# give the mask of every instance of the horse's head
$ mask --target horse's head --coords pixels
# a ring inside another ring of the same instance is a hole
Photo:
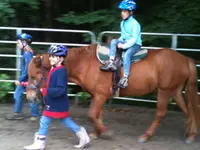
[[[68,75],[68,80],[72,82],[74,82],[79,85],[83,85],[87,80],[85,80],[85,74],[86,76],[88,70],[88,66],[91,66],[91,64],[96,65],[90,62],[93,60],[91,59],[96,60],[96,45],[92,45],[87,47],[73,48],[68,50],[68,54],[65,60],[64,61],[65,68],[67,69]],[[39,93],[40,88],[45,88],[47,83],[46,79],[49,71],[51,67],[49,60],[49,56],[48,54],[44,54],[42,55],[38,55],[34,58],[32,60],[29,65],[28,72],[29,79],[27,88],[26,90],[27,94],[27,99],[31,101],[35,101],[38,97],[40,92]],[[84,87],[89,86],[84,84]],[[97,66],[96,68],[99,70]],[[91,71],[93,72],[97,71],[95,70],[96,71]],[[89,75],[93,76],[92,74]]]
[[[39,89],[42,88],[46,87],[46,81],[48,73],[49,69],[50,71],[50,66],[48,54],[44,54],[42,55],[38,55],[34,58],[31,61],[28,68],[28,74],[29,78],[28,85],[26,91],[27,94],[26,95],[28,100],[31,101],[35,101],[38,97]]]

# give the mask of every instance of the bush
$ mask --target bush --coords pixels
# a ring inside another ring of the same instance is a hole
[[[13,83],[7,82],[3,82],[5,83],[1,83],[0,86],[0,103],[5,103],[6,102],[5,97],[6,96],[7,96],[9,91],[13,91],[14,89]],[[3,80],[8,80],[9,78],[7,74],[0,74],[0,79]]]
[[[90,94],[89,94],[86,92],[78,92],[77,95],[79,98],[79,100],[84,101],[89,101],[90,96],[91,98]]]

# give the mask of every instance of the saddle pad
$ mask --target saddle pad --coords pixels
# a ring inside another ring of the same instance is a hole
[[[103,64],[105,63],[105,61],[109,59],[109,47],[101,45],[97,45],[97,48],[96,55],[99,61]],[[148,50],[144,49],[145,50],[141,50],[134,55],[133,54],[132,58],[133,61],[131,62],[136,62],[141,60],[142,59],[146,56],[147,56],[148,52]],[[122,56],[123,58],[124,53],[123,51]]]
[[[105,61],[109,59],[109,48],[107,46],[103,46],[98,44],[97,46],[96,55],[99,61],[103,64],[105,63]]]

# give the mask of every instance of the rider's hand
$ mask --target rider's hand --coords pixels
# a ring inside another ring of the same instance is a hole
[[[15,85],[17,86],[21,84],[20,83],[17,79],[17,81],[15,81]]]
[[[123,45],[122,43],[118,43],[117,47],[121,49],[122,49]]]

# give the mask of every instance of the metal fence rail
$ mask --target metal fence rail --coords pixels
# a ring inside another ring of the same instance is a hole
[[[143,35],[158,36],[170,36],[171,38],[171,46],[169,46],[175,50],[180,51],[187,51],[200,52],[200,49],[196,49],[184,48],[179,48],[177,47],[178,41],[178,37],[200,37],[200,34],[181,34],[165,33],[159,33],[145,32],[140,33]],[[97,40],[100,44],[102,41],[103,36],[108,35],[116,34],[118,35],[122,32],[116,31],[105,31],[101,32],[98,36]],[[143,48],[155,49],[164,48],[162,47],[145,47],[145,46]]]
[[[74,30],[62,29],[58,29],[42,28],[29,28],[21,27],[23,28],[19,27],[0,27],[0,30],[16,30],[16,32],[17,34],[22,33],[23,30],[30,31],[42,31],[55,32],[59,32],[74,33],[86,33],[90,35],[91,39],[91,43],[95,43],[96,41],[96,37],[94,33],[90,31],[86,30]],[[5,41],[0,40],[0,42],[2,41],[2,43],[5,42]],[[8,42],[12,42],[12,43],[15,41],[7,41]]]
[[[80,34],[86,33],[90,35],[91,39],[91,43],[101,43],[103,36],[110,34],[120,34],[120,32],[116,31],[104,31],[99,34],[98,37],[97,41],[96,42],[96,37],[94,33],[90,31],[84,30],[76,30],[56,29],[36,28],[27,28],[9,27],[0,27],[0,30],[15,30],[17,34],[22,33],[23,30],[30,31],[38,31],[57,32],[61,32],[78,33],[82,33]],[[178,37],[200,37],[200,34],[183,34],[163,33],[153,33],[143,32],[142,35],[155,36],[170,36],[171,38],[171,45],[170,47],[178,51],[183,51],[200,52],[200,49],[180,48],[177,47],[178,39]],[[19,75],[20,68],[19,65],[19,59],[21,56],[20,50],[16,48],[16,55],[4,54],[0,54],[0,57],[15,58],[17,58],[16,64],[16,68],[0,68],[1,71],[14,71]],[[43,42],[34,42],[31,44],[38,45],[45,45],[58,44],[62,44],[68,46],[86,46],[89,44],[71,43],[63,43]],[[119,99],[123,100],[132,101],[147,102],[156,103],[157,101],[155,100],[143,99],[124,97],[112,97],[115,99]],[[16,44],[16,41],[2,40],[0,40],[0,43]],[[152,49],[156,49],[161,48],[163,47],[151,47],[143,46],[143,48]],[[12,83],[16,81],[14,80],[0,80],[0,82],[10,82]],[[75,94],[67,94],[70,96],[78,96]],[[68,85],[77,85],[74,83],[68,83]],[[200,64],[197,64],[196,67],[200,67]],[[12,92],[8,92],[12,94],[13,94],[13,90]],[[200,82],[200,79],[198,79],[198,82]],[[200,92],[197,93],[200,95]],[[171,103],[174,104],[176,103]]]
[[[0,27],[0,30],[15,30],[16,32],[16,34],[19,34],[23,32],[21,31],[38,31],[55,32],[74,33],[89,34],[91,38],[91,43],[95,43],[96,41],[96,37],[94,33],[90,31],[86,30],[74,30],[60,29],[56,29],[40,28],[29,28],[13,27]],[[68,43],[61,43],[45,42],[34,42],[31,44],[38,45],[45,45],[58,44],[62,44],[68,46],[87,46],[87,44]],[[16,47],[16,56],[17,54],[16,65],[17,67],[15,68],[19,70],[20,68],[20,60],[19,58],[21,54],[21,52],[17,46]],[[0,43],[15,44],[16,44],[16,41],[6,40],[0,40]],[[19,73],[17,70],[16,74],[16,78],[18,78],[20,74]],[[7,69],[6,67],[5,69]],[[2,71],[2,68],[1,69]]]

